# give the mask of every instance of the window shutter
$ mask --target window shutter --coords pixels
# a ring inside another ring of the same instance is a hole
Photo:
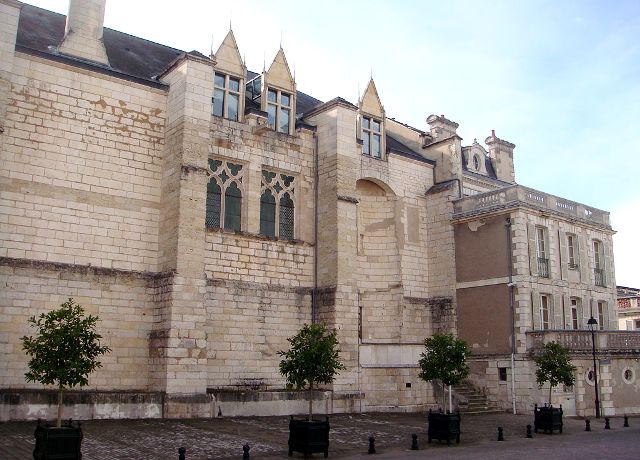
[[[571,312],[571,301],[570,296],[566,295],[562,295],[563,311],[563,321],[562,329],[573,329],[573,322]]]
[[[542,330],[541,319],[541,310],[540,295],[537,290],[532,290],[532,300],[533,330]]]
[[[528,238],[529,245],[529,249],[530,275],[538,275],[537,264],[536,241],[536,230],[534,224],[527,224]]]
[[[584,298],[581,298],[582,316],[582,324],[579,325],[581,329],[586,329],[587,327],[587,323],[591,316],[591,299],[582,297]]]
[[[568,277],[568,268],[569,258],[567,240],[568,237],[566,232],[559,232],[560,246],[560,261],[561,275],[561,279],[566,280]]]
[[[606,244],[603,240],[602,244],[604,245],[604,283],[602,283],[606,286],[614,286],[613,274],[614,272],[613,268],[614,264],[613,260],[612,247],[611,243],[608,240]]]
[[[588,243],[588,239],[577,237],[577,242],[579,253],[579,263],[581,279],[581,283],[590,283],[591,277],[589,253],[587,251]]]
[[[565,329],[563,314],[562,296],[555,294],[550,296],[552,300],[552,308],[553,320],[552,329]]]

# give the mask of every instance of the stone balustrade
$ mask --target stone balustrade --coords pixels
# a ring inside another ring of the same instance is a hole
[[[543,348],[544,344],[553,341],[557,342],[576,353],[591,353],[592,349],[592,343],[591,332],[588,330],[547,330],[543,331],[537,331],[527,332],[527,346],[528,350],[535,353]],[[613,353],[617,354],[621,353],[640,354],[640,331],[619,331],[596,331],[594,335],[596,343],[596,351],[599,353]]]
[[[514,185],[500,189],[458,199],[454,203],[454,218],[465,215],[492,211],[504,207],[525,205],[571,217],[576,218],[603,225],[610,226],[609,213],[598,209],[519,185]]]

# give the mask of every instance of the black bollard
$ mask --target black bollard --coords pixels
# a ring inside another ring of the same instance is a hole
[[[249,460],[250,458],[250,453],[249,455],[250,447],[248,443],[244,445],[243,446],[243,460]]]
[[[591,431],[590,422],[590,420],[589,419],[585,419],[585,431]]]
[[[623,427],[629,427],[628,416],[626,415],[624,415],[624,422]]]
[[[532,427],[529,423],[526,427],[526,438],[532,438]]]
[[[504,441],[503,431],[503,427],[498,427],[498,441]]]
[[[609,417],[605,417],[605,430],[607,430],[611,429],[610,426],[610,421]]]
[[[376,453],[375,444],[375,438],[371,436],[371,437],[368,438],[369,443],[368,454],[374,454]]]
[[[184,447],[180,447],[178,450],[179,456],[179,460],[184,460],[186,459],[185,454],[186,456],[186,448]]]
[[[411,435],[412,439],[411,450],[417,450],[419,449],[418,445],[417,434],[413,434]]]

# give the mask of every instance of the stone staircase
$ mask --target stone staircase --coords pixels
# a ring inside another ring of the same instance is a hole
[[[461,384],[454,387],[453,390],[453,395],[457,402],[460,412],[464,414],[473,414],[500,413],[504,411],[499,408],[495,402],[491,401],[469,381],[466,381]]]

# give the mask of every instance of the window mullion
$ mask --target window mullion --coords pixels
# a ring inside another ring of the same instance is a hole
[[[223,229],[225,228],[225,224],[224,220],[225,214],[226,189],[227,187],[223,183],[221,187],[220,219],[220,228]]]
[[[280,212],[280,195],[276,193],[274,193],[275,201],[275,225],[274,234],[276,238],[279,238]]]

